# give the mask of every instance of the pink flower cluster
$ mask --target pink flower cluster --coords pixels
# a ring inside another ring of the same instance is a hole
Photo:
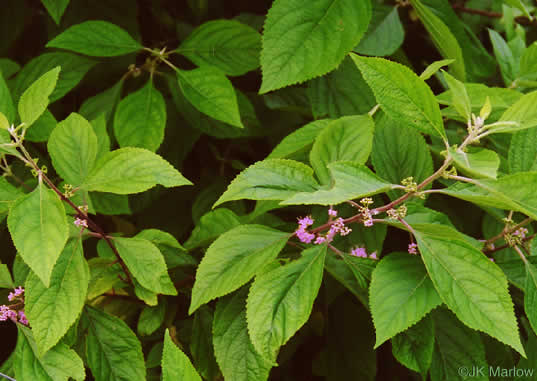
[[[528,233],[528,229],[523,227],[521,227],[512,233],[514,237],[515,236],[519,236],[522,240],[523,239],[525,238],[527,233]]]
[[[8,299],[10,301],[18,301],[11,305],[0,305],[0,321],[6,321],[9,319],[16,323],[17,322],[22,323],[20,324],[28,325],[28,321],[25,314],[23,310],[17,310],[16,307],[24,305],[24,299],[22,295],[24,292],[24,288],[18,287],[14,289],[14,292],[9,292]]]
[[[410,243],[408,246],[408,253],[411,254],[417,254],[417,244],[415,243]]]
[[[81,219],[77,217],[74,222],[74,225],[81,227],[87,228],[88,227],[87,220],[83,219]]]
[[[359,247],[352,250],[351,251],[351,255],[358,257],[367,258],[368,258],[368,256],[365,248]],[[376,260],[378,259],[377,256],[376,251],[369,255],[369,258],[372,259]]]
[[[324,236],[320,234],[316,235],[308,231],[306,229],[314,223],[314,221],[310,215],[302,218],[298,219],[298,224],[299,226],[295,233],[299,240],[304,243],[310,243],[313,241],[314,244],[328,243],[332,241],[338,233],[343,237],[352,231],[349,227],[345,226],[343,218],[340,217],[333,221],[332,222],[328,231]],[[330,218],[337,216],[337,211],[330,207],[328,213]]]

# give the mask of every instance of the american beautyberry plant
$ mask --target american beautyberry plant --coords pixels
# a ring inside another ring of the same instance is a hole
[[[23,381],[221,380],[230,381],[298,380],[398,380],[535,379],[537,374],[537,244],[534,239],[537,214],[537,58],[536,7],[530,0],[508,1],[386,0],[134,1],[5,0],[0,15],[0,210],[0,324],[2,343],[0,379]]]

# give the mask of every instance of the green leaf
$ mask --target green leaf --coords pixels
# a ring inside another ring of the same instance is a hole
[[[101,214],[108,215],[132,214],[129,204],[128,196],[109,193],[91,192],[91,199],[96,211]]]
[[[102,258],[96,257],[97,258],[92,258],[88,261],[90,272],[90,277],[87,295],[87,299],[91,300],[118,285],[122,283],[118,275],[122,274],[121,266],[117,263],[114,264],[115,260],[113,259]]]
[[[40,352],[44,354],[55,345],[67,332],[79,316],[83,308],[87,293],[90,276],[88,266],[83,255],[82,242],[79,238],[69,241],[60,256],[52,272],[48,289],[34,273],[30,272],[25,284],[25,311],[31,326],[34,337]]]
[[[166,262],[168,269],[170,269],[179,266],[197,265],[197,260],[185,252],[187,250],[170,234],[161,230],[155,229],[145,229],[136,235],[135,238],[139,238],[147,240],[153,243],[161,252]]]
[[[49,97],[52,93],[56,85],[61,67],[56,67],[40,77],[28,88],[24,92],[21,97],[18,106],[18,111],[22,122],[28,127],[32,125],[46,109],[49,103]]]
[[[503,2],[507,3],[507,4],[520,10],[525,16],[531,20],[533,20],[532,16],[523,2],[524,1],[518,0],[504,0]]]
[[[509,170],[510,173],[535,171],[537,168],[537,128],[528,128],[528,129],[516,132],[515,132],[511,138],[511,143],[509,147],[509,154],[508,158]]]
[[[8,212],[10,207],[16,199],[25,194],[19,189],[12,185],[7,181],[5,177],[0,177],[0,215]]]
[[[46,7],[47,11],[57,25],[59,25],[61,18],[70,2],[70,0],[41,0],[42,4]]]
[[[210,211],[203,216],[192,232],[189,238],[185,243],[185,247],[189,250],[193,249],[211,242],[222,234],[240,225],[242,220],[231,210],[224,208],[219,208],[215,210]]]
[[[392,352],[395,358],[402,364],[408,368],[424,375],[426,375],[431,365],[435,340],[433,320],[430,316],[426,316],[416,324],[405,331],[392,338]]]
[[[429,147],[421,134],[414,130],[405,128],[405,126],[383,114],[376,122],[371,158],[376,174],[383,179],[387,180],[394,184],[400,184],[402,180],[411,177],[419,184],[433,173],[433,163]],[[402,195],[402,191],[393,191],[388,193],[393,200]]]
[[[427,134],[437,134],[445,139],[445,133],[439,106],[431,90],[423,80],[406,67],[400,64],[379,58],[364,58],[352,54],[351,56],[374,93],[378,103],[390,118],[399,121],[409,128],[415,128]]]
[[[376,333],[375,349],[387,340],[404,331],[419,321],[434,308],[442,303],[427,273],[425,268],[419,258],[406,253],[392,253],[381,260],[373,272],[369,291],[371,311]]]
[[[446,59],[453,59],[454,61],[450,67],[453,75],[458,79],[465,82],[466,76],[465,63],[463,53],[457,40],[445,23],[419,0],[410,0],[411,3],[418,16],[427,30],[441,55]]]
[[[348,200],[368,196],[386,191],[394,188],[395,186],[377,177],[370,169],[363,165],[356,164],[352,162],[343,162],[335,162],[328,165],[332,178],[332,186],[312,192],[299,192],[286,199],[279,204],[284,205],[291,205],[310,204],[327,205],[338,204]]]
[[[97,152],[97,158],[101,158],[104,154],[110,151],[111,144],[109,134],[108,136],[106,117],[105,113],[101,113],[95,120],[91,120],[91,125],[95,134],[97,138],[98,149]]]
[[[217,379],[220,373],[215,357],[213,346],[213,336],[212,332],[213,320],[213,311],[207,306],[203,306],[195,312],[192,329],[190,348],[194,366],[204,379],[211,380]]]
[[[352,293],[366,306],[368,306],[368,288],[372,273],[375,267],[378,262],[374,261],[370,259],[360,258],[344,253],[341,259],[333,255],[327,255],[325,262],[325,268],[332,276]]]
[[[306,0],[299,0],[292,2],[281,0],[276,0],[269,11],[264,25],[263,44],[261,55],[262,74],[263,78],[260,93],[264,93],[326,74],[336,68],[344,58],[346,54],[356,46],[366,31],[371,17],[371,5],[369,0],[360,1],[344,0],[323,0],[312,3]],[[308,10],[308,17],[304,17],[304,9]]]
[[[4,79],[8,79],[18,72],[20,69],[20,65],[16,62],[8,58],[0,58],[0,71],[4,78]]]
[[[316,119],[326,117],[336,118],[347,115],[353,115],[366,113],[376,104],[374,96],[358,69],[350,57],[346,56],[337,69],[321,77],[316,78],[310,81],[307,94],[310,101],[313,114]]]
[[[471,103],[467,92],[464,83],[456,79],[446,72],[442,70],[442,73],[451,91],[452,103],[455,108],[462,117],[467,121],[471,121]]]
[[[433,76],[435,74],[443,67],[448,65],[454,62],[454,60],[452,59],[445,59],[443,60],[435,61],[427,66],[425,70],[421,73],[419,77],[423,80],[427,80]]]
[[[166,264],[164,258],[158,248],[148,240],[137,238],[128,238],[114,237],[113,243],[129,271],[138,281],[143,287],[156,293],[168,295],[177,295],[177,292],[168,274]]]
[[[39,354],[33,337],[32,330],[22,325],[18,325],[18,332],[17,346],[15,350],[14,368],[16,378],[20,380],[59,381],[69,381],[71,378],[77,381],[81,381],[85,380],[85,371],[83,362],[76,352],[63,343],[59,344],[42,356]]]
[[[535,184],[537,181],[537,172],[520,172],[515,174],[501,177],[497,180],[476,180],[472,181],[477,185],[459,183],[439,191],[439,192],[465,200],[473,202],[479,205],[489,206],[502,209],[519,211],[537,220],[537,196],[529,184]]]
[[[450,156],[454,159],[454,164],[464,173],[477,178],[482,177],[496,179],[498,170],[500,163],[500,159],[498,155],[495,151],[489,150],[484,148],[468,147],[468,152],[463,152],[450,146],[449,151]]]
[[[486,360],[483,344],[478,333],[466,327],[459,322],[452,313],[444,309],[440,309],[432,313],[434,320],[436,344],[430,371],[431,381],[458,380],[468,380],[469,376],[475,371],[475,375],[470,378],[477,380],[489,380],[488,375],[489,365]],[[480,374],[476,369],[484,369],[484,375]]]
[[[279,348],[283,345],[304,325],[312,311],[313,305],[322,281],[324,262],[327,249],[325,245],[319,245],[303,251],[301,258],[286,265],[278,267],[257,276],[250,290],[247,302],[247,314],[248,329],[252,342],[257,352],[272,363],[275,363]]]
[[[33,123],[32,127],[26,131],[25,140],[33,142],[46,142],[49,138],[52,132],[57,126],[57,120],[49,110],[45,110],[43,114]]]
[[[237,289],[252,279],[262,267],[274,260],[289,238],[290,234],[279,231],[259,225],[241,225],[223,234],[211,244],[197,269],[196,278],[192,291],[192,297],[189,314],[193,312],[200,306],[215,298],[225,295]]]
[[[158,294],[145,288],[142,286],[140,284],[136,279],[133,279],[134,289],[135,294],[140,300],[144,301],[147,305],[152,306],[157,306],[158,302]]]
[[[225,202],[230,201],[243,199],[264,200],[283,200],[294,195],[296,192],[313,192],[319,187],[313,177],[313,170],[306,165],[299,162],[285,159],[268,159],[257,163],[250,166],[240,173],[230,184],[226,190],[213,206],[213,208]]]
[[[191,182],[186,179],[164,159],[158,155],[145,149],[128,147],[118,149],[107,153],[98,161],[84,182],[81,186],[89,191],[109,192],[119,194],[126,194],[139,193],[149,189],[158,184],[168,187],[172,187],[184,185],[191,185]]]
[[[164,345],[162,357],[162,381],[175,381],[179,380],[184,381],[202,381],[202,379],[199,375],[188,357],[173,343],[168,329],[166,329],[164,336]]]
[[[15,286],[12,278],[9,269],[6,264],[0,263],[0,288],[14,288]]]
[[[469,327],[486,333],[513,348],[524,356],[524,351],[518,335],[518,329],[511,299],[507,287],[507,280],[503,272],[480,251],[465,241],[460,240],[458,236],[450,233],[451,229],[439,225],[437,230],[438,234],[433,234],[423,231],[416,231],[415,235],[421,255],[431,279],[438,293],[447,306],[456,314],[459,319]]]
[[[532,264],[528,261],[525,261],[526,275],[526,280],[524,290],[524,309],[525,311],[534,333],[537,332],[537,268]]]
[[[393,54],[403,43],[405,32],[400,20],[397,7],[391,7],[380,4],[376,2],[372,2],[373,8],[372,18],[366,33],[357,46],[353,50],[354,52],[365,55],[376,56],[388,56]]]
[[[298,153],[311,148],[311,146],[320,132],[324,130],[332,121],[329,119],[321,119],[309,123],[287,135],[272,151],[267,157],[267,159],[285,158],[289,158]]]
[[[510,86],[513,81],[516,77],[518,73],[519,69],[512,52],[509,46],[501,36],[496,30],[489,29],[489,34],[493,47],[494,52],[497,60],[500,67],[501,73],[506,87]]]
[[[85,75],[97,62],[93,60],[75,54],[64,52],[54,52],[52,53],[45,53],[40,55],[28,62],[15,78],[12,87],[13,91],[12,95],[14,100],[19,100],[23,92],[33,84],[40,77],[51,70],[59,66],[62,68],[55,88],[49,96],[51,103],[56,101],[63,97],[79,83]]]
[[[202,67],[188,71],[177,70],[177,77],[179,85],[184,96],[197,110],[215,119],[229,124],[236,127],[243,128],[236,96],[235,91],[231,83],[220,70],[209,66],[210,67]]]
[[[163,142],[166,123],[166,105],[162,94],[156,89],[153,86],[152,80],[149,80],[146,85],[139,90],[130,94],[119,103],[114,116],[114,133],[120,147],[136,147],[145,148],[151,151],[155,152]]]
[[[525,49],[523,54],[520,60],[520,65],[519,78],[525,80],[533,80],[533,81],[537,80],[537,45],[535,42],[529,46]]]
[[[4,116],[8,123],[8,128],[10,123],[15,124],[16,112],[15,107],[12,99],[10,91],[4,78],[5,78],[0,70],[0,111]],[[5,128],[6,120],[1,125],[5,126],[1,128]]]
[[[47,188],[40,182],[36,189],[30,193],[18,198],[11,207],[7,221],[8,227],[14,244],[24,261],[40,279],[46,287],[50,287],[50,279],[53,268],[65,245],[68,237],[68,228],[64,206],[55,192]]]
[[[316,138],[310,153],[310,162],[322,184],[330,184],[331,178],[328,165],[337,161],[351,161],[357,164],[365,164],[372,149],[374,124],[373,120],[369,114],[343,117],[330,123]]]
[[[499,132],[512,132],[537,126],[537,110],[534,106],[537,101],[537,90],[524,95],[514,104],[505,111],[498,122],[506,121],[519,123],[515,126],[508,126],[492,127],[490,131]]]
[[[72,51],[90,56],[103,57],[107,57],[118,56],[139,51],[143,48],[140,44],[131,37],[126,31],[114,24],[104,21],[94,20],[84,22],[70,27],[47,43],[46,47],[58,48]]]
[[[88,323],[88,333],[86,339],[86,351],[87,363],[96,381],[146,381],[146,372],[141,344],[137,337],[123,320],[92,307],[86,306],[84,315],[87,319]]]
[[[246,310],[246,300],[248,289],[245,287],[231,295],[223,297],[217,302],[213,322],[213,342],[216,359],[225,379],[231,381],[267,381],[271,366],[255,349],[252,343],[247,329]]]
[[[216,20],[203,23],[190,34],[186,40],[184,40],[176,51],[185,56],[197,65],[201,67],[206,66],[214,66],[221,70],[226,74],[234,76],[239,76],[256,69],[259,65],[259,55],[261,48],[261,37],[257,31],[249,26],[233,20]]]
[[[54,167],[58,174],[68,183],[74,186],[82,184],[95,164],[98,147],[98,143],[97,138],[90,123],[80,115],[72,112],[64,121],[60,122],[52,132],[47,145]]]
[[[153,307],[145,306],[140,314],[137,327],[137,332],[141,335],[150,335],[156,331],[162,324],[165,318],[166,306],[163,299],[158,305]]]
[[[112,113],[120,97],[123,84],[123,80],[120,80],[111,87],[100,93],[86,99],[79,108],[79,113],[87,119],[91,121],[95,120],[103,113],[107,122],[111,119]]]

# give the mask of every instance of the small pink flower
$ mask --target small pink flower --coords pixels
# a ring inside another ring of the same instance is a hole
[[[28,325],[28,321],[25,315],[24,311],[21,310],[18,312],[19,316],[19,321],[21,324]]]
[[[494,258],[489,258],[491,262],[495,262]]]
[[[314,242],[314,244],[319,244],[323,243],[327,241],[327,238],[322,236],[317,236]]]
[[[374,224],[372,219],[370,218],[371,219],[364,220],[363,224],[365,225],[363,226],[370,227],[374,225]]]
[[[417,254],[417,244],[415,243],[410,243],[408,246],[408,253],[411,254]]]
[[[302,228],[298,228],[300,229],[297,229],[296,234],[300,241],[304,243],[311,243],[311,241],[315,238],[315,234],[308,232]]]
[[[369,258],[374,260],[378,260],[376,251],[370,254]]]
[[[331,207],[330,207],[328,211],[328,215],[332,217],[336,217],[338,213],[338,212]]]
[[[528,229],[523,227],[522,227],[511,233],[515,236],[518,236],[523,239],[525,238],[527,233],[528,233]]]
[[[314,223],[314,220],[310,217],[312,216],[307,216],[300,219],[298,219],[298,223],[300,227],[306,228]]]
[[[356,248],[351,251],[351,255],[358,257],[367,258],[367,253],[365,249],[366,248],[357,247],[359,248]]]
[[[87,220],[83,219],[81,219],[77,217],[74,222],[75,225],[81,227],[87,228],[88,227]]]

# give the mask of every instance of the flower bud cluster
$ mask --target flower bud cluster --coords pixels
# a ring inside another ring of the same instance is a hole
[[[28,321],[24,312],[21,306],[24,306],[24,288],[18,287],[13,290],[15,291],[9,293],[8,298],[9,302],[15,302],[10,305],[0,305],[0,321],[6,321],[9,319],[16,323],[17,322],[22,323],[20,324],[28,325]]]
[[[356,249],[351,250],[351,255],[358,257],[364,258],[368,258],[367,252],[365,248],[360,247],[354,248]],[[377,255],[376,251],[372,253],[369,256],[370,259],[377,260]]]

